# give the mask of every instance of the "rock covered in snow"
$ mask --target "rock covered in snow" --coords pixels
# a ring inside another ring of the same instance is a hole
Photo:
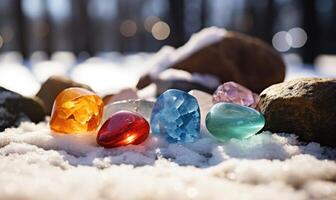
[[[16,126],[20,125],[21,122],[26,121],[31,121],[36,123],[44,120],[45,114],[43,103],[37,98],[30,98],[24,97],[16,93],[1,87],[0,88],[0,132],[9,127]]]
[[[314,141],[326,145],[336,147],[336,136],[335,132],[336,128],[336,79],[322,78],[300,78],[271,86],[263,91],[260,96],[260,101],[258,105],[261,112],[265,115],[266,121],[265,130],[268,130],[276,132],[285,132],[294,133],[300,136],[301,139],[308,141]]]
[[[212,27],[207,28],[192,36],[190,40],[183,46],[175,50],[171,47],[165,47],[159,51],[151,64],[156,67],[148,74],[143,76],[138,82],[137,87],[142,88],[146,86],[154,80],[160,72],[168,68],[172,68],[184,70],[191,73],[208,74],[218,77],[221,82],[234,81],[243,85],[247,85],[255,92],[260,92],[267,87],[275,83],[283,81],[285,76],[285,66],[281,56],[277,53],[268,45],[259,39],[233,32],[228,32],[224,29]]]
[[[43,101],[46,109],[47,114],[50,115],[52,110],[53,104],[56,97],[61,91],[67,88],[74,87],[79,87],[84,88],[89,90],[93,90],[90,87],[84,84],[78,83],[66,77],[62,76],[58,76],[54,75],[56,76],[52,76],[45,81],[36,95],[38,97]]]

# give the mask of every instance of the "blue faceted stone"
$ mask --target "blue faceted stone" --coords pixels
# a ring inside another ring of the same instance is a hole
[[[158,97],[152,111],[150,122],[152,133],[163,136],[170,142],[192,142],[199,136],[200,128],[200,111],[198,103],[195,97],[183,91],[174,89],[170,89],[165,92]]]

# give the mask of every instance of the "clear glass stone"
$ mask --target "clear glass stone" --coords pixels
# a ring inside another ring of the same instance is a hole
[[[213,104],[212,100],[212,96],[208,93],[198,90],[192,90],[188,93],[190,94],[196,98],[198,102],[200,108],[201,116],[201,123],[203,126],[205,122],[205,118],[207,114],[211,108]]]
[[[122,101],[114,102],[105,106],[104,111],[103,118],[103,122],[104,122],[115,113],[122,110],[131,111],[142,115],[148,122],[150,117],[154,103],[154,101],[139,99],[129,99],[131,100],[126,100]]]

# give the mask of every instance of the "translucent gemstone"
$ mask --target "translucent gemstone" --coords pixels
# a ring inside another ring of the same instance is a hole
[[[213,97],[213,102],[216,103],[222,102],[233,103],[254,108],[255,108],[258,102],[259,98],[259,96],[240,84],[233,82],[226,82],[218,87],[216,91],[214,92]]]
[[[222,141],[224,141],[232,138],[243,139],[247,138],[255,134],[263,128],[265,123],[265,119],[261,113],[253,109],[248,107],[230,103],[218,103],[213,106],[209,112],[206,117],[206,126],[208,130],[213,136]]]
[[[206,115],[211,108],[213,104],[212,100],[212,96],[209,94],[205,92],[198,90],[192,90],[188,93],[190,94],[196,98],[198,102],[200,108],[201,116],[201,124],[204,124]]]
[[[131,144],[139,144],[146,140],[149,134],[150,127],[149,124],[143,117],[136,113],[127,111],[121,111],[114,114],[103,124],[98,133],[97,138],[97,143],[102,146],[106,148],[110,148],[128,145]]]
[[[157,134],[162,136],[166,138],[169,142],[193,142],[195,138],[199,137],[200,125],[200,113],[199,106],[195,97],[183,91],[174,89],[170,89],[165,92],[158,97],[156,102],[153,108],[150,121],[153,134]]]
[[[64,133],[82,133],[94,131],[97,129],[100,124],[102,118],[103,112],[103,102],[101,98],[92,92],[88,90],[81,88],[77,88],[75,87],[66,89],[59,93],[54,102],[51,117],[50,124],[50,128],[54,131]]]
[[[126,100],[133,99],[137,99],[139,98],[135,90],[131,89],[127,88],[129,89],[124,89],[115,94],[112,94],[108,95],[103,98],[104,104],[107,105],[110,103]]]
[[[131,111],[137,113],[138,113],[143,116],[146,120],[149,120],[152,110],[154,103],[154,101],[145,100],[137,99],[130,99],[132,100],[127,100],[110,103],[111,104],[106,105],[104,109],[103,122],[107,120],[111,115],[119,111],[125,110],[127,111]]]

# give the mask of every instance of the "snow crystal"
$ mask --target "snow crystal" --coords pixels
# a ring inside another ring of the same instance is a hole
[[[74,135],[67,135],[55,134],[51,132],[46,122],[36,124],[25,122],[20,127],[7,129],[0,134],[0,195],[0,199],[145,199],[221,199],[225,198],[230,199],[333,199],[336,195],[336,164],[334,160],[336,156],[336,149],[322,147],[316,143],[303,144],[298,141],[296,135],[286,134],[273,134],[269,132],[264,132],[246,140],[231,140],[225,143],[220,143],[205,134],[196,143],[184,144],[170,144],[160,138],[152,136],[140,145],[108,149],[97,146],[94,135],[90,134]]]

